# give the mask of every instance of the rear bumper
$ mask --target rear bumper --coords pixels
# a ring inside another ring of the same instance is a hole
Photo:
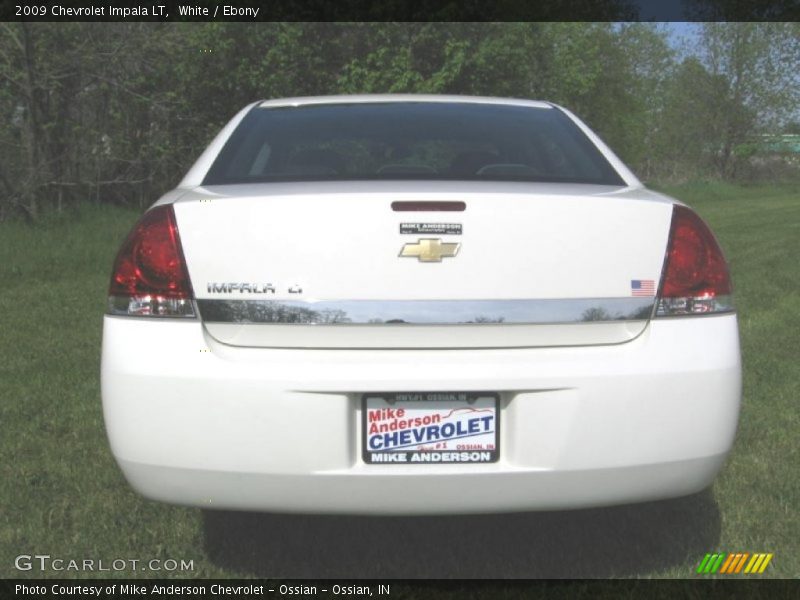
[[[145,496],[162,501],[212,508],[318,513],[403,514],[493,512],[597,506],[687,495],[708,486],[724,461],[735,437],[741,393],[739,344],[735,315],[654,320],[638,338],[622,345],[496,350],[329,350],[238,348],[216,343],[197,321],[105,317],[101,392],[111,449],[131,485]],[[366,465],[361,459],[361,393],[385,391],[472,391],[500,392],[500,461],[492,464]]]

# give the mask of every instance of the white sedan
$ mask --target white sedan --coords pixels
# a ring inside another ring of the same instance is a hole
[[[689,495],[710,485],[735,440],[741,393],[740,349],[727,264],[710,230],[694,212],[676,200],[648,190],[586,125],[565,109],[546,102],[455,96],[380,95],[298,98],[264,101],[247,106],[226,125],[178,186],[147,211],[124,242],[114,264],[103,334],[101,394],[112,453],[133,488],[151,499],[209,508],[308,513],[399,514],[472,513],[589,507]]]

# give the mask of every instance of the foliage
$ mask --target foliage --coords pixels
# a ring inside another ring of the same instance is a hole
[[[716,140],[720,143],[716,159],[717,170],[724,177],[734,176],[738,165],[734,155],[734,148],[745,141],[754,130],[776,131],[791,111],[796,109],[800,101],[800,82],[797,75],[800,70],[800,25],[796,23],[739,23],[732,25],[724,23],[705,23],[702,47],[710,75],[719,82],[715,102],[718,108],[711,116],[717,130]]]
[[[344,93],[441,93],[491,95],[545,99],[563,105],[582,117],[643,177],[685,179],[690,176],[739,178],[753,160],[739,149],[752,142],[755,133],[778,133],[799,115],[800,31],[796,23],[713,23],[705,25],[693,55],[679,60],[663,27],[644,23],[311,23],[74,23],[1,23],[0,32],[0,219],[18,212],[33,219],[44,210],[62,210],[88,201],[146,206],[177,182],[224,123],[244,105],[261,98]],[[627,3],[618,2],[614,9],[625,12]]]

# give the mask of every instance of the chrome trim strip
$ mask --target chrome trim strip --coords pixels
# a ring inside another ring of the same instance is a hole
[[[623,298],[567,299],[471,300],[349,300],[325,301],[197,299],[201,320],[211,323],[253,323],[331,325],[365,325],[388,324],[437,325],[460,324],[542,324],[610,321],[647,320],[651,318],[655,302],[655,297],[629,297]]]

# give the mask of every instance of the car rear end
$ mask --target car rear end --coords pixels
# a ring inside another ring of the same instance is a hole
[[[741,391],[738,334],[727,267],[712,233],[689,208],[643,188],[603,144],[569,113],[546,104],[480,99],[359,98],[259,103],[236,116],[178,188],[148,211],[123,245],[115,263],[103,336],[102,385],[106,426],[114,455],[133,488],[153,499],[202,507],[306,513],[413,514],[488,512],[585,507],[688,495],[709,485],[725,460],[735,436]]]

